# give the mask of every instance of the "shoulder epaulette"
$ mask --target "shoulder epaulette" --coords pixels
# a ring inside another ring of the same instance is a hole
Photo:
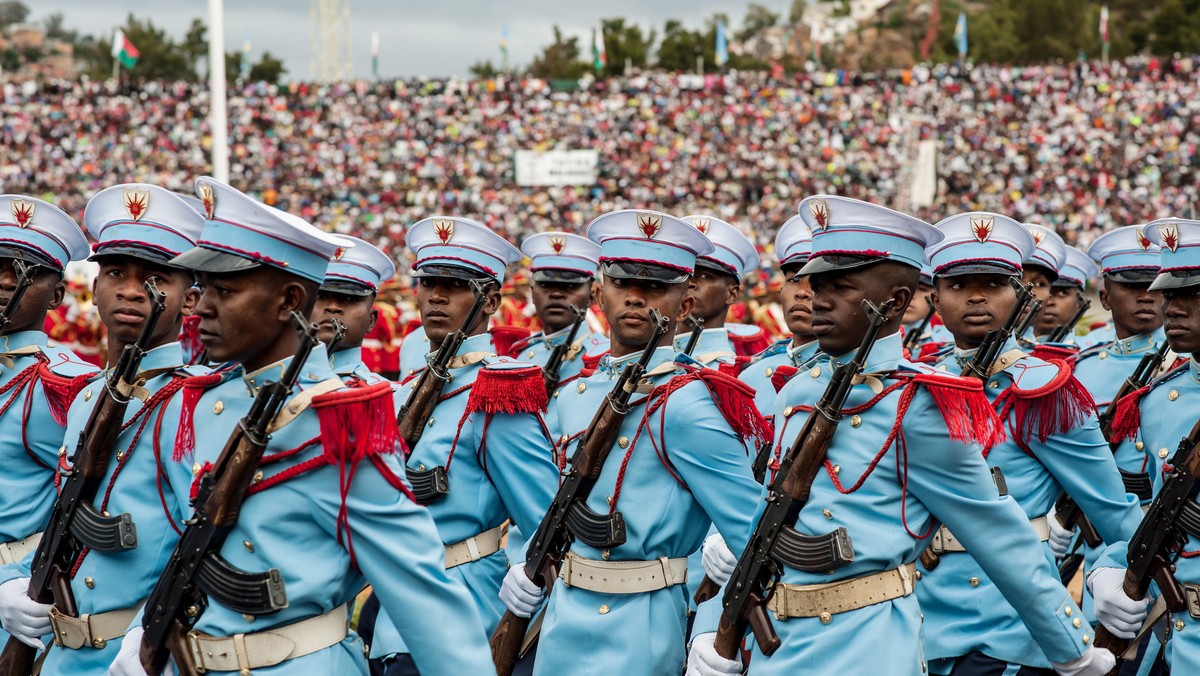
[[[181,387],[183,392],[181,403],[181,411],[172,458],[177,463],[193,452],[195,447],[195,431],[194,414],[200,399],[206,390],[226,380],[227,371],[187,377],[183,379]]]
[[[200,322],[200,315],[192,315],[184,316],[178,336],[178,340],[181,344],[185,355],[190,355],[197,359],[205,350],[204,346],[201,340],[198,327]]]
[[[1061,343],[1040,343],[1035,346],[1031,352],[1032,356],[1044,361],[1057,360],[1063,360],[1067,368],[1073,369],[1074,359],[1079,352],[1078,346]]]
[[[733,362],[725,362],[717,364],[717,370],[736,378],[750,365],[756,361],[756,357],[738,355]]]
[[[543,413],[547,410],[548,399],[541,367],[506,357],[489,357],[484,359],[470,392],[464,416],[477,410],[490,414]]]
[[[747,384],[732,376],[715,369],[691,366],[677,361],[681,372],[653,390],[647,399],[652,402],[647,408],[647,414],[661,406],[670,394],[688,384],[698,381],[704,385],[718,409],[733,431],[743,440],[756,439],[761,443],[769,442],[774,436],[770,422],[764,418],[755,405],[755,390]]]
[[[995,445],[1004,440],[1005,436],[1002,421],[984,393],[983,383],[976,379],[949,374],[924,365],[917,365],[913,368],[898,369],[894,374],[898,377],[911,379],[912,386],[920,386],[930,394],[946,423],[948,435],[953,440],[965,443],[974,441],[981,444],[985,455]],[[901,396],[901,416],[911,397]]]
[[[530,335],[519,339],[512,343],[508,353],[504,356],[510,356],[515,358],[522,352],[535,344],[539,341],[544,339],[544,333],[534,333]],[[499,349],[497,349],[497,353],[500,354]]]
[[[770,378],[771,384],[777,393],[800,371],[797,367],[790,365],[781,365],[775,368]]]
[[[515,356],[513,349],[515,344],[519,341],[530,337],[531,332],[528,328],[510,325],[495,326],[489,331],[497,354],[501,356]]]
[[[727,326],[727,335],[736,355],[740,357],[744,356],[749,357],[758,354],[770,346],[770,338],[761,327],[748,324],[732,324]]]
[[[1189,367],[1185,359],[1177,362],[1170,370],[1141,388],[1133,391],[1113,404],[1116,408],[1113,416],[1112,433],[1113,440],[1122,440],[1134,438],[1140,426],[1140,400],[1147,394],[1161,385],[1172,380],[1189,371]]]
[[[1033,369],[1053,366],[1057,371],[1041,384],[1026,388],[1019,385],[1020,376],[998,396],[995,403],[1000,406],[1000,417],[1003,421],[1011,411],[1015,418],[1014,428],[1019,434],[1018,443],[1026,448],[1035,431],[1040,442],[1044,442],[1052,435],[1066,432],[1081,424],[1089,416],[1097,413],[1095,403],[1090,393],[1074,376],[1072,366],[1063,360],[1051,358],[1042,364],[1028,364],[1028,358],[1010,368],[1021,369],[1027,374]]]

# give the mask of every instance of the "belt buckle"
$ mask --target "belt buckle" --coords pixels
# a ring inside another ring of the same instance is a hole
[[[789,619],[788,610],[788,590],[786,585],[781,582],[776,582],[772,588],[772,592],[768,604],[772,602],[775,607],[773,611],[777,620],[782,621]]]
[[[944,532],[944,528],[940,526],[935,530],[930,543],[930,549],[934,554],[941,555],[945,553]]]
[[[207,673],[204,659],[204,655],[200,641],[200,632],[196,630],[191,630],[186,635],[186,642],[188,649],[191,654],[197,673]]]
[[[91,645],[90,626],[87,620],[88,616],[84,615],[79,618],[74,618],[64,614],[56,607],[52,606],[49,616],[54,634],[54,642],[61,647],[75,650]],[[67,620],[78,620],[78,626]]]
[[[1188,584],[1184,586],[1185,597],[1188,611],[1191,617],[1195,619],[1200,619],[1200,586]]]

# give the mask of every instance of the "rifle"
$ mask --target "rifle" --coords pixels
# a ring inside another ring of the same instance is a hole
[[[685,320],[691,328],[689,338],[684,350],[683,354],[691,356],[697,346],[702,333],[704,329],[704,322],[705,321],[689,313]]]
[[[110,455],[116,444],[130,399],[127,393],[136,383],[138,368],[150,345],[154,330],[164,309],[165,294],[159,291],[152,280],[144,285],[152,307],[136,343],[126,346],[108,378],[104,395],[98,398],[80,435],[71,459],[72,467],[53,506],[49,522],[33,558],[28,596],[38,603],[52,603],[64,614],[77,617],[78,613],[70,586],[71,568],[85,546],[75,535],[78,528],[119,533],[111,552],[136,547],[136,528],[128,514],[111,517],[101,514],[92,503],[103,484]],[[0,657],[0,673],[9,676],[25,676],[33,672],[36,650],[10,636]]]
[[[279,381],[268,383],[260,389],[249,410],[234,429],[211,471],[201,474],[197,495],[193,501],[194,512],[145,605],[143,621],[144,632],[140,649],[141,664],[151,674],[160,674],[169,657],[173,657],[180,676],[194,676],[198,672],[187,643],[187,635],[207,605],[207,598],[197,585],[197,575],[208,556],[219,551],[236,522],[247,491],[259,467],[260,460],[270,439],[268,428],[289,397],[317,340],[316,327],[297,312],[291,318],[300,337],[298,349]]]
[[[530,541],[524,571],[531,580],[543,588],[548,588],[558,576],[559,565],[571,546],[573,538],[567,526],[568,516],[576,507],[585,505],[620,431],[621,424],[630,411],[629,401],[645,373],[649,362],[668,329],[668,320],[651,308],[648,315],[655,326],[639,360],[626,366],[584,433],[553,501]],[[519,655],[519,651],[530,621],[506,611],[490,639],[494,664],[499,676],[510,676]],[[624,525],[621,521],[615,528],[624,539]]]
[[[40,266],[28,263],[20,259],[14,258],[12,262],[17,278],[17,284],[0,314],[0,335],[6,334],[13,315],[18,307],[23,296],[38,272]]]
[[[444,386],[450,379],[448,365],[468,336],[467,332],[477,321],[487,299],[487,287],[491,284],[472,279],[468,281],[474,293],[474,301],[461,327],[443,340],[433,360],[418,378],[408,398],[398,411],[397,420],[400,435],[411,452],[419,440],[437,403]]]
[[[1187,436],[1183,437],[1169,463],[1171,470],[1149,507],[1142,521],[1127,545],[1127,568],[1122,589],[1132,599],[1144,599],[1152,581],[1157,582],[1160,593],[1169,613],[1183,612],[1187,606],[1184,589],[1173,575],[1175,550],[1189,538],[1180,521],[1186,507],[1197,498],[1197,479],[1200,475],[1200,421],[1197,421]],[[1122,662],[1120,658],[1129,647],[1130,640],[1115,637],[1101,624],[1096,630],[1094,645],[1099,648],[1107,648],[1118,657],[1117,665],[1109,674],[1116,674]]]
[[[1042,299],[1034,299],[1028,306],[1026,315],[1024,315],[1013,334],[1021,341],[1040,313],[1043,303]]]
[[[1046,342],[1052,342],[1056,343],[1061,342],[1066,338],[1073,333],[1076,326],[1090,308],[1091,302],[1078,291],[1076,291],[1079,302],[1079,309],[1067,323],[1059,325],[1048,336]]]
[[[1033,298],[1032,284],[1024,285],[1016,277],[1010,277],[1009,281],[1017,296],[1017,300],[1009,315],[1001,327],[989,331],[984,337],[975,353],[962,371],[961,376],[975,378],[986,384],[991,375],[991,371],[1002,350],[1012,336],[1022,334],[1017,332],[1020,325],[1026,325],[1040,309],[1040,301]],[[940,555],[934,552],[931,545],[922,552],[919,559],[928,571],[934,570],[940,564]],[[998,473],[993,470],[993,476],[997,477]]]
[[[866,300],[861,302],[871,322],[852,361],[836,369],[828,386],[781,462],[779,471],[770,484],[766,505],[725,589],[721,616],[714,645],[716,652],[727,659],[735,659],[747,629],[752,631],[762,653],[772,655],[781,643],[766,614],[766,601],[772,591],[772,583],[781,577],[783,569],[773,552],[786,527],[793,527],[809,498],[813,482],[824,464],[827,452],[842,416],[841,412],[852,388],[855,377],[861,373],[871,350],[894,302],[891,298],[878,307]],[[703,593],[717,588],[716,583],[706,577],[697,592],[697,601]]]
[[[925,299],[929,307],[929,309],[920,323],[915,329],[906,334],[903,347],[908,350],[910,354],[914,353],[920,346],[921,338],[928,327],[936,311],[933,305],[931,295],[926,295]]]
[[[585,312],[571,304],[570,309],[574,319],[567,337],[564,342],[554,347],[542,371],[544,380],[548,395],[551,395],[558,384],[561,368],[580,328],[586,316]]]
[[[347,325],[337,319],[332,319],[331,324],[333,332],[331,339],[327,345],[327,353],[331,356],[336,352],[339,345],[344,338],[347,329]]]
[[[1120,440],[1112,440],[1112,427],[1118,402],[1132,392],[1148,384],[1160,367],[1169,352],[1169,344],[1165,339],[1157,351],[1144,355],[1133,372],[1127,377],[1103,413],[1099,416],[1100,430],[1109,443],[1111,451],[1115,454],[1120,444]],[[1069,530],[1078,525],[1082,542],[1086,543],[1089,547],[1097,547],[1102,543],[1102,539],[1072,497],[1063,491],[1055,501],[1055,515],[1062,526]],[[1077,553],[1080,541],[1076,541],[1075,547],[1059,565],[1060,579],[1066,581],[1073,577],[1084,557]]]

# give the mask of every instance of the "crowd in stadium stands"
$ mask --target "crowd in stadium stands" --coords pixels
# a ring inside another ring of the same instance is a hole
[[[758,73],[709,78],[706,87],[680,75],[644,74],[564,93],[540,81],[408,81],[272,87],[252,84],[230,89],[231,182],[267,201],[336,230],[375,240],[399,254],[405,225],[438,211],[476,217],[517,241],[526,233],[553,228],[579,231],[597,214],[627,206],[648,206],[680,214],[708,211],[757,233],[764,245],[805,195],[828,191],[894,205],[904,197],[918,139],[936,140],[938,191],[933,205],[916,211],[930,220],[969,208],[992,210],[1055,226],[1069,241],[1086,243],[1102,230],[1166,215],[1190,216],[1198,198],[1197,152],[1200,146],[1200,58],[1185,57],[1169,60],[1137,58],[1104,66],[1094,62],[1023,68],[937,66],[890,74],[801,73],[782,80]],[[57,82],[44,84],[0,83],[0,191],[43,194],[77,216],[92,193],[116,182],[139,180],[187,191],[195,177],[208,172],[207,87],[188,83]],[[597,149],[600,159],[598,184],[579,188],[521,188],[514,183],[514,150]]]

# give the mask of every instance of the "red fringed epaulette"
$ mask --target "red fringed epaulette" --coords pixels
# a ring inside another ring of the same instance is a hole
[[[733,362],[723,362],[718,364],[717,370],[730,376],[736,378],[742,373],[753,360],[753,356],[742,355],[738,355]]]
[[[921,345],[916,356],[911,360],[917,363],[930,364],[934,363],[937,359],[938,353],[946,347],[947,343],[939,342],[929,342]]]
[[[491,334],[494,347],[497,355],[514,357],[514,347],[519,341],[526,340],[530,337],[532,332],[527,328],[509,325],[493,327],[489,332]]]
[[[1113,441],[1131,439],[1135,437],[1140,425],[1140,399],[1153,388],[1150,384],[1129,393],[1114,404],[1116,408],[1113,417],[1111,437]]]
[[[1073,372],[1074,358],[1079,352],[1078,346],[1070,345],[1072,346],[1057,344],[1043,344],[1036,345],[1030,354],[1034,357],[1044,361],[1059,360],[1063,360]]]
[[[688,372],[676,376],[654,389],[647,399],[656,402],[648,408],[656,408],[673,392],[694,381],[703,383],[717,407],[734,432],[745,441],[753,439],[760,443],[770,442],[773,434],[771,423],[764,418],[755,405],[755,390],[738,379],[714,369],[684,367]]]
[[[789,380],[795,376],[799,371],[798,367],[787,365],[777,366],[769,379],[777,394]]]
[[[198,328],[200,321],[199,315],[190,315],[184,317],[178,337],[185,354],[191,359],[197,359],[204,351],[204,346],[200,339],[199,330]]]
[[[1073,375],[1071,368],[1063,360],[1053,359],[1047,362],[1057,367],[1058,372],[1049,382],[1039,387],[1028,389],[1019,389],[1014,382],[994,402],[1000,407],[1000,418],[1007,421],[1010,410],[1013,416],[1009,427],[1019,444],[1025,448],[1036,432],[1039,442],[1043,442],[1053,434],[1064,433],[1081,424],[1088,416],[1096,413],[1095,403],[1090,393]]]
[[[180,417],[172,457],[176,463],[193,453],[195,446],[195,427],[194,418],[195,410],[204,391],[222,381],[222,375],[218,373],[204,374],[183,379]]]
[[[739,357],[751,357],[756,355],[767,349],[771,344],[770,337],[760,327],[757,333],[749,335],[740,335],[733,332],[728,332],[728,337],[736,355]]]
[[[913,384],[922,386],[932,397],[946,423],[950,439],[964,443],[979,442],[985,455],[994,446],[1004,440],[1005,436],[1002,422],[984,393],[983,384],[976,379],[934,374],[919,373],[911,377]]]
[[[57,424],[65,426],[70,405],[78,394],[91,380],[95,373],[89,373],[71,377],[62,376],[54,373],[48,366],[46,361],[39,361],[38,366],[37,377],[41,382],[48,404],[49,411]]]
[[[582,358],[583,368],[589,370],[594,373],[600,362],[605,355],[609,354],[610,350],[606,350],[603,352],[592,355],[585,354]]]
[[[481,411],[490,414],[543,413],[547,410],[548,399],[542,371],[539,367],[530,365],[513,368],[490,368],[486,366],[479,371],[474,383],[471,387],[464,416],[477,411]]]
[[[395,452],[397,438],[391,383],[380,382],[375,384],[335,391],[314,397],[311,406],[317,412],[324,455],[333,464],[345,465],[355,463],[370,455]]]

